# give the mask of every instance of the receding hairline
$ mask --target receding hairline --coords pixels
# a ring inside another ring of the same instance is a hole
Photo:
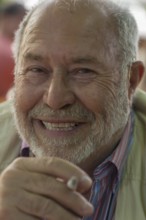
[[[103,14],[103,17],[105,17],[109,14],[108,13],[105,9],[101,11],[101,7],[96,3],[100,3],[100,5],[106,5],[104,4],[108,1],[106,0],[67,0],[69,1],[63,0],[53,0],[49,1],[45,0],[34,6],[31,11],[27,14],[20,27],[20,29],[21,33],[19,34],[19,30],[18,29],[18,34],[16,32],[16,37],[17,39],[17,35],[19,35],[19,48],[21,47],[21,43],[22,43],[25,31],[28,26],[29,28],[29,26],[33,20],[34,16],[35,17],[34,22],[36,24],[40,18],[44,16],[44,13],[47,13],[49,9],[49,8],[53,9],[54,13],[56,13],[56,10],[62,11],[62,10],[72,14],[72,13],[76,13],[76,12],[84,9],[85,11],[85,13],[92,12],[92,17],[97,14],[97,12],[101,14]],[[16,55],[14,53],[14,55],[16,59]],[[14,42],[14,46],[15,48],[15,44]]]
[[[112,31],[116,37],[115,42],[112,38],[113,47],[108,48],[108,45],[106,45],[107,50],[116,50],[117,47],[119,51],[119,54],[121,54],[121,49],[123,55],[119,55],[118,59],[120,63],[121,62],[131,62],[131,60],[135,59],[136,53],[137,33],[136,26],[134,23],[134,19],[128,10],[124,9],[120,6],[116,4],[111,1],[105,0],[67,0],[69,1],[63,0],[57,0],[47,1],[45,0],[37,5],[29,12],[24,21],[22,24],[22,26],[18,32],[18,36],[16,40],[16,45],[14,49],[14,54],[16,63],[19,57],[19,53],[22,42],[27,25],[29,25],[35,16],[35,18],[36,18],[38,13],[38,18],[44,15],[48,10],[51,6],[54,10],[55,13],[59,8],[59,11],[64,10],[69,13],[75,13],[80,9],[87,9],[88,11],[92,10],[96,13],[100,12],[103,16],[103,17],[107,18],[108,24],[109,22],[108,31],[106,32],[106,36],[110,31],[110,35]],[[34,22],[37,22],[37,19],[35,19],[34,18]],[[128,50],[130,46],[130,51],[128,51]],[[103,29],[105,28],[103,24]],[[131,26],[132,24],[132,28],[131,30]]]
[[[104,2],[107,2],[107,0],[66,0],[53,0],[49,1],[45,0],[42,2],[41,2],[35,6],[32,10],[30,14],[30,16],[28,16],[27,22],[25,27],[27,26],[30,21],[33,17],[38,15],[38,19],[36,19],[36,23],[40,18],[40,17],[44,16],[44,14],[48,13],[48,12],[55,15],[56,13],[57,12],[62,11],[66,13],[73,14],[77,12],[84,11],[88,14],[90,12],[92,12],[93,15],[97,15],[99,14],[103,15],[103,18],[109,15],[108,8],[107,6],[106,10],[99,6],[105,6]],[[49,10],[50,8],[50,12]]]

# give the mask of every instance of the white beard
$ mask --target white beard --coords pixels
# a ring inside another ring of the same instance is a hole
[[[38,157],[49,156],[53,156],[62,158],[70,161],[76,164],[78,164],[85,160],[94,152],[99,151],[99,153],[101,148],[109,143],[112,137],[120,128],[124,128],[127,122],[130,110],[128,96],[126,90],[126,85],[121,84],[121,88],[118,89],[117,94],[117,98],[114,99],[108,95],[105,101],[104,110],[104,114],[101,113],[96,116],[82,106],[78,104],[72,106],[65,110],[61,110],[53,111],[48,107],[43,105],[37,105],[30,111],[28,116],[24,115],[19,109],[17,105],[17,101],[14,96],[14,115],[16,126],[21,137],[23,139],[29,144],[30,148],[34,155]],[[40,116],[51,117],[49,115],[62,118],[68,116],[74,119],[85,119],[91,123],[91,127],[90,128],[87,136],[85,138],[84,134],[78,135],[74,138],[60,139],[51,139],[44,137],[41,138],[37,136],[33,127],[32,120],[31,122],[32,117]]]

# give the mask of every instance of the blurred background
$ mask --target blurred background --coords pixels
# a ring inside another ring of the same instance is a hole
[[[13,78],[14,62],[13,60],[11,48],[14,37],[14,34],[18,27],[21,21],[27,12],[32,7],[40,1],[43,1],[41,0],[0,0],[0,102],[1,102],[8,98],[12,87],[13,87]],[[123,7],[128,7],[131,12],[134,16],[138,25],[140,38],[139,45],[139,59],[143,61],[146,67],[146,0],[112,0],[123,5],[125,6]],[[140,85],[140,88],[146,91],[146,72],[145,74],[142,81]]]

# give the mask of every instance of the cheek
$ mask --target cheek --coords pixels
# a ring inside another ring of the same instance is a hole
[[[111,78],[107,77],[103,78],[102,76],[102,78],[98,78],[98,79],[90,83],[78,86],[77,93],[78,98],[86,108],[94,114],[96,118],[98,118],[100,114],[103,119],[106,119],[108,113],[110,110],[110,112],[114,110],[113,107],[117,106],[113,103],[116,103],[118,91],[119,89],[118,83],[114,82],[116,81]]]
[[[104,95],[103,91],[99,89],[95,86],[89,86],[91,87],[86,86],[88,87],[80,87],[77,92],[77,96],[79,100],[88,110],[92,112],[95,116],[99,114],[104,114],[105,104],[104,102],[105,98],[104,100]]]
[[[19,108],[21,112],[25,112],[26,113],[31,109],[41,100],[43,93],[42,89],[38,86],[38,87],[28,83],[26,80],[21,77],[20,77],[15,80],[15,101],[17,105],[17,108]]]

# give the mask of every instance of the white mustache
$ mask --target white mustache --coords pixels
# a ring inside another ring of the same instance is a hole
[[[65,118],[69,118],[73,120],[86,120],[91,121],[95,120],[95,117],[93,113],[87,110],[83,107],[79,105],[76,105],[65,108],[67,109],[53,110],[47,106],[43,104],[38,104],[40,105],[36,105],[29,113],[29,118],[36,117],[55,118],[60,119]]]

